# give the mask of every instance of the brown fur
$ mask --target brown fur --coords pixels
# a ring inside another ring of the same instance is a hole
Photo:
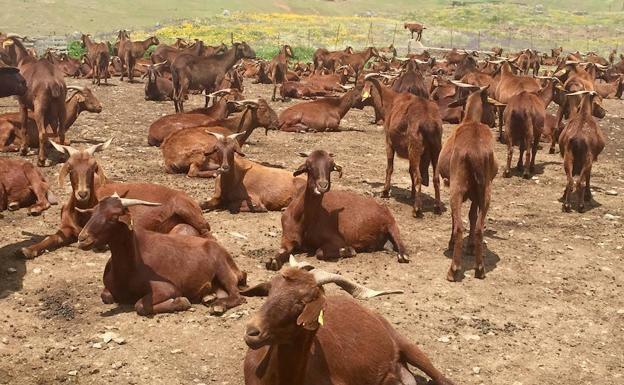
[[[0,158],[0,212],[7,209],[11,210],[15,210],[26,207],[29,215],[38,215],[49,208],[51,204],[56,204],[56,198],[49,189],[49,185],[46,179],[38,169],[29,162],[23,160],[6,158]]]
[[[110,60],[110,56],[109,49],[106,43],[102,42],[98,43],[94,43],[88,35],[82,35],[82,45],[87,51],[88,58],[93,70],[92,84],[97,84],[98,86],[101,84],[101,80],[103,77],[106,84],[109,76],[108,67]]]

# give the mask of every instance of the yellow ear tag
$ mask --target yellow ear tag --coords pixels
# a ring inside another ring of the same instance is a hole
[[[322,326],[324,325],[323,310],[321,310],[319,314],[318,321],[316,322],[320,323],[318,324]]]
[[[367,91],[366,91],[362,94],[362,98],[365,99],[369,97],[370,97],[370,93]]]

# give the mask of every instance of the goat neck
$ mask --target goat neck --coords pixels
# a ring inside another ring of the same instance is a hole
[[[302,385],[305,381],[306,370],[310,351],[316,331],[309,331],[303,329],[293,337],[289,344],[271,345],[264,359],[266,367],[262,382],[267,384],[276,385]]]

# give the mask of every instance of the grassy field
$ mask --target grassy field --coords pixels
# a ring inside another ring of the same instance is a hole
[[[394,43],[404,52],[407,46],[407,33],[401,28],[404,20],[420,20],[428,26],[423,42],[427,46],[457,47],[475,49],[488,49],[496,45],[513,50],[529,47],[544,50],[561,45],[570,50],[593,50],[605,53],[612,48],[617,48],[624,35],[624,0],[576,0],[560,1],[548,0],[503,1],[465,0],[466,6],[452,7],[450,0],[393,0],[389,1],[363,0],[289,0],[252,2],[245,0],[190,0],[173,2],[160,0],[137,0],[130,2],[118,0],[101,1],[93,0],[76,1],[62,0],[11,0],[11,11],[0,14],[0,24],[6,30],[31,36],[88,32],[105,39],[113,39],[114,31],[123,28],[133,31],[133,39],[156,33],[163,41],[171,41],[176,37],[199,38],[211,44],[230,41],[230,33],[238,40],[246,40],[254,45],[261,57],[271,57],[280,43],[289,42],[305,60],[313,47],[323,46],[331,48],[351,45],[358,49],[373,44],[379,46]],[[7,0],[0,0],[0,4],[7,10]],[[230,16],[222,15],[226,8]]]

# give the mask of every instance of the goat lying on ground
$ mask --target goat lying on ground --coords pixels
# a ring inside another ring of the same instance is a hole
[[[338,131],[341,120],[346,114],[361,97],[362,87],[356,87],[338,98],[334,98],[328,97],[308,102],[300,103],[290,107],[283,111],[279,117],[279,129],[283,131],[293,132],[308,131],[320,132],[329,131]]]
[[[409,261],[397,224],[389,209],[377,203],[374,199],[346,191],[330,191],[331,186],[330,173],[336,171],[342,174],[342,168],[335,163],[331,155],[322,150],[317,150],[307,156],[306,161],[294,172],[293,176],[307,174],[307,187],[290,204],[282,216],[282,236],[281,247],[277,257],[268,261],[266,267],[273,270],[278,270],[294,250],[314,252],[318,259],[332,259],[355,256],[356,252],[382,250],[387,240],[392,243],[394,250],[398,252],[398,261],[404,263]]]
[[[37,244],[21,249],[22,255],[27,258],[33,258],[48,250],[53,250],[70,244],[76,241],[79,233],[91,216],[86,213],[77,210],[93,208],[102,196],[107,196],[117,191],[125,197],[137,199],[147,199],[163,204],[157,208],[141,207],[132,208],[135,224],[140,227],[164,233],[171,232],[178,224],[187,224],[194,228],[199,236],[210,237],[210,228],[201,214],[201,210],[196,202],[183,192],[167,188],[159,185],[146,183],[135,184],[129,183],[107,183],[102,167],[98,163],[94,155],[97,151],[102,151],[110,145],[112,139],[107,142],[92,146],[83,150],[78,150],[68,146],[63,146],[51,142],[57,150],[70,156],[59,173],[59,182],[63,187],[65,175],[69,174],[72,187],[72,193],[61,211],[60,229]]]
[[[567,179],[567,183],[563,198],[563,211],[567,212],[571,211],[571,197],[575,189],[578,195],[578,211],[583,212],[585,208],[585,201],[591,201],[590,179],[592,166],[605,146],[605,137],[593,117],[594,99],[598,94],[594,91],[580,91],[567,96],[571,97],[581,95],[581,101],[578,109],[571,118],[558,139],[559,144],[564,163],[564,168]]]
[[[474,252],[476,265],[475,272],[475,278],[485,278],[485,268],[483,260],[483,234],[487,212],[489,208],[491,196],[491,183],[495,176],[498,168],[493,151],[494,142],[490,129],[485,125],[481,123],[483,111],[488,102],[487,86],[470,94],[466,101],[465,115],[461,123],[452,133],[443,146],[439,156],[438,169],[438,174],[450,184],[450,201],[452,220],[452,233],[449,243],[449,250],[453,250],[453,259],[447,275],[449,281],[457,281],[461,272],[461,264],[463,240],[463,225],[461,213],[462,202],[468,199],[472,200],[469,214],[470,224],[470,244]]]
[[[0,212],[8,209],[12,211],[20,208],[27,207],[29,215],[38,215],[49,208],[51,204],[56,204],[57,200],[53,193],[49,190],[49,185],[46,179],[37,168],[29,162],[23,160],[7,158],[0,158]]]
[[[105,303],[134,304],[138,315],[145,315],[188,310],[192,303],[200,303],[209,295],[221,290],[227,292],[227,297],[215,299],[210,305],[210,313],[220,314],[245,302],[238,292],[238,285],[245,285],[246,274],[239,270],[229,253],[213,239],[175,234],[163,234],[147,230],[133,224],[133,215],[128,211],[128,207],[140,205],[161,206],[159,203],[124,198],[114,195],[103,199],[93,208],[79,211],[90,214],[90,218],[78,235],[78,246],[84,250],[107,245],[111,248],[111,262],[104,275],[104,285],[110,295],[101,297]]]
[[[241,211],[259,212],[278,211],[289,205],[292,200],[305,186],[305,179],[293,177],[288,171],[264,166],[254,162],[243,159],[244,155],[236,138],[243,133],[226,136],[216,133],[209,133],[217,138],[214,147],[206,152],[205,156],[215,155],[215,162],[221,166],[216,170],[218,174],[215,184],[215,193],[213,198],[201,205],[202,209],[211,210],[218,208],[225,208],[234,213]]]
[[[377,291],[369,289],[339,275],[316,269],[309,271],[293,267],[283,268],[269,283],[263,283],[242,292],[245,296],[268,296],[267,300],[248,322],[244,339],[249,348],[244,363],[245,384],[250,385],[316,385],[321,384],[366,385],[417,384],[408,364],[414,366],[432,378],[436,385],[453,385],[451,381],[435,368],[425,353],[395,330],[382,316],[346,296],[336,295],[325,296],[323,285],[335,283],[357,299],[366,299],[382,295],[402,293],[398,291]],[[295,261],[292,265],[301,265]]]

